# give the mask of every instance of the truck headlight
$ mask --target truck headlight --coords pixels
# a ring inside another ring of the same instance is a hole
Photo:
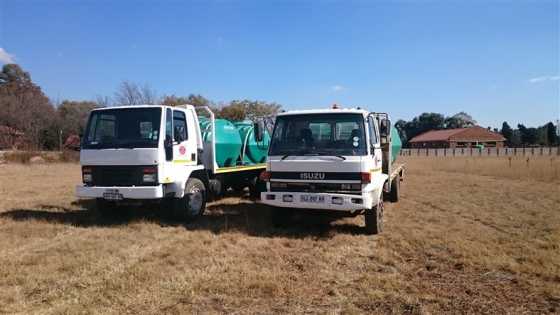
[[[92,173],[92,169],[89,167],[82,167],[82,175],[83,183],[91,183],[93,180]]]
[[[149,183],[153,183],[157,181],[157,168],[155,167],[144,167],[143,170],[143,179],[142,177],[143,182]]]

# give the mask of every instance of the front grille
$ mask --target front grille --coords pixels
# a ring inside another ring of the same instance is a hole
[[[156,183],[143,183],[143,168],[147,166],[92,166],[92,185],[95,186],[153,186],[158,184]]]
[[[270,182],[271,192],[301,192],[324,193],[333,193],[348,194],[352,194],[361,195],[361,184],[351,184],[329,183],[322,183],[292,182]],[[347,186],[343,187],[345,185],[350,185],[350,190]]]

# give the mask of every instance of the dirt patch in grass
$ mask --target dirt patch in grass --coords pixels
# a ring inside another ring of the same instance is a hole
[[[544,313],[560,311],[560,191],[556,182],[525,180],[494,174],[485,175],[438,169],[437,161],[410,159],[400,203],[387,205],[385,231],[379,237],[362,234],[363,217],[336,219],[306,213],[291,220],[287,226],[277,227],[271,223],[269,210],[244,197],[234,196],[210,204],[206,215],[197,222],[186,224],[164,220],[155,207],[127,209],[114,218],[100,217],[88,204],[74,199],[74,185],[80,182],[80,165],[66,163],[38,165],[3,164],[0,169],[0,313],[75,313],[79,312],[130,313],[324,313],[328,312],[417,314],[440,313]]]

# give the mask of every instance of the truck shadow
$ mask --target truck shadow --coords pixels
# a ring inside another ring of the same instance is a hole
[[[123,226],[136,222],[148,222],[158,224],[163,227],[182,227],[190,231],[209,231],[216,234],[231,232],[238,232],[253,236],[264,237],[274,237],[279,236],[293,238],[315,237],[322,238],[329,238],[341,233],[348,234],[363,234],[362,228],[354,223],[337,222],[341,217],[326,213],[302,212],[290,217],[284,217],[280,225],[277,221],[274,210],[243,198],[236,204],[212,203],[208,205],[205,214],[193,222],[186,223],[172,220],[167,218],[154,206],[130,207],[119,208],[117,213],[108,217],[102,215],[96,211],[93,202],[88,200],[81,200],[72,203],[73,209],[54,205],[41,205],[34,209],[14,209],[0,213],[0,218],[16,221],[39,221],[51,223],[64,224],[80,227],[116,227]]]

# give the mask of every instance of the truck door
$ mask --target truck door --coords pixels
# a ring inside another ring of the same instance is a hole
[[[368,155],[367,160],[371,159],[371,162],[367,161],[366,165],[369,165],[371,174],[372,172],[372,179],[376,174],[381,173],[382,169],[382,152],[380,143],[379,132],[378,128],[377,121],[374,116],[370,114],[368,117],[368,122],[369,144]]]
[[[165,151],[166,160],[164,166],[163,183],[169,184],[170,183],[184,184],[189,173],[187,170],[188,166],[196,165],[197,154],[196,135],[191,134],[193,129],[189,127],[189,120],[185,111],[167,108],[166,110],[165,139]]]
[[[196,154],[197,148],[195,135],[190,135],[189,132],[190,128],[187,122],[187,116],[184,110],[173,110],[173,163],[180,165],[196,165]]]

